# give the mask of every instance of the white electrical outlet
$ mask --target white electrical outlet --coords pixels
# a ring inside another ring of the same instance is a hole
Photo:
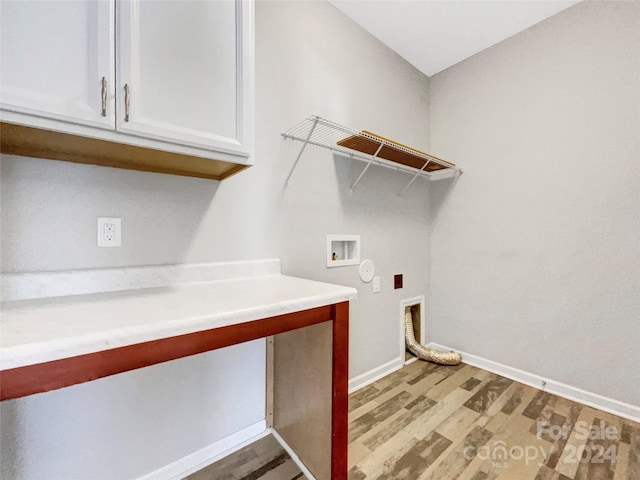
[[[380,276],[377,276],[373,277],[373,284],[372,282],[373,289],[373,293],[380,293]]]
[[[113,218],[99,217],[97,223],[97,247],[121,247],[121,218]]]

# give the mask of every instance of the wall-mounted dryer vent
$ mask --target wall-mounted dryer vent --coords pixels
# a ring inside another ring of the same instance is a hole
[[[425,337],[422,332],[421,311],[422,305],[419,303],[405,307],[405,315],[411,315],[412,328],[415,338],[417,342],[422,343]],[[405,363],[416,359],[416,355],[411,352],[405,342]]]
[[[412,308],[419,307],[419,305],[415,306],[409,306],[405,307],[405,341],[408,350],[419,358],[425,360],[444,365],[458,365],[461,361],[461,355],[454,351],[448,352],[441,352],[424,346],[416,341],[414,329],[414,316],[412,313]],[[420,319],[420,315],[416,316]]]

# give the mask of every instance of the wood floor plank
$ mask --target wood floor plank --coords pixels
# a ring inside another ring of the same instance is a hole
[[[496,378],[488,382],[481,388],[466,402],[464,406],[479,413],[484,413],[498,397],[502,395],[507,388],[513,384],[512,380],[501,377],[496,377]]]
[[[435,472],[443,470],[441,464],[447,461],[451,462],[451,455],[464,450],[464,440],[471,432],[474,428],[478,428],[475,424],[478,419],[479,414],[466,408],[460,408],[440,425],[436,431],[446,431],[447,435],[446,438],[450,439],[452,443],[442,455],[422,473],[421,477],[427,478]],[[452,429],[448,429],[444,424],[450,425]],[[476,458],[470,458],[472,462]]]
[[[418,360],[411,365],[415,368],[408,367],[408,374],[407,378],[406,383],[410,385],[414,385],[423,379],[435,372],[438,371],[444,376],[446,376],[446,370],[442,371],[436,364],[430,362],[422,361]]]
[[[472,480],[486,480],[488,476],[489,475],[485,472],[481,470],[478,470],[471,479]]]
[[[543,464],[550,446],[549,442],[538,437],[530,432],[530,427],[533,420],[522,414],[516,416],[512,416],[511,420],[507,423],[501,432],[497,433],[492,442],[496,442],[502,432],[506,433],[503,438],[506,443],[508,451],[508,457],[500,469],[497,479],[511,479],[534,480],[537,475],[540,468]],[[492,447],[496,449],[496,443],[492,443]]]
[[[300,469],[272,435],[268,435],[214,463],[188,476],[184,480],[294,480],[301,480],[305,478]]]
[[[396,385],[373,398],[349,413],[348,418],[350,423],[367,413],[383,404],[399,394],[403,392],[407,392],[409,391],[407,384],[402,384]],[[414,397],[420,396],[415,392]],[[413,391],[408,392],[413,393]]]
[[[379,400],[380,397],[396,387],[400,386],[404,383],[404,379],[408,376],[410,372],[404,369],[400,369],[381,379],[353,393],[349,397],[349,409],[350,415],[356,410],[373,401]],[[360,415],[356,415],[355,419]]]
[[[443,422],[439,425],[436,431],[442,434],[452,441],[452,444],[443,455],[434,462],[421,476],[427,478],[431,475],[455,475],[457,477],[458,474],[451,471],[451,466],[447,467],[443,467],[439,464],[446,461],[451,464],[456,465],[460,465],[460,458],[456,457],[456,452],[464,452],[464,441],[471,435],[474,430],[483,429],[490,423],[494,416],[498,414],[504,404],[510,397],[510,392],[505,391],[485,412],[481,414],[470,409],[462,407],[458,409]],[[489,378],[491,382],[494,378],[494,375],[484,375],[478,372],[477,376],[484,379]],[[468,464],[473,463],[476,459],[472,456],[464,460],[469,460]],[[449,470],[447,473],[443,472],[443,468]],[[486,429],[493,435],[493,431]],[[508,390],[513,387],[508,387]]]
[[[493,416],[486,425],[485,428],[493,432],[494,436],[491,440],[492,447],[498,447],[502,444],[498,442],[503,442],[505,446],[511,434],[508,429],[508,425],[515,419],[519,418],[525,407],[536,394],[536,390],[524,385],[515,385],[514,390],[519,388],[522,401],[515,407],[511,415],[506,415],[498,402],[491,407],[486,414],[491,414],[493,408],[500,407],[500,411]],[[459,480],[470,480],[475,472],[479,470],[489,473],[491,478],[500,478],[504,471],[504,462],[501,462],[499,458],[493,458],[496,453],[500,453],[497,448],[493,448],[491,452],[492,458],[487,461],[484,457],[476,456],[459,478]],[[504,405],[508,403],[514,392],[508,390],[505,393]],[[483,422],[479,416],[478,421]],[[507,476],[507,480],[513,480]]]
[[[360,390],[353,394],[349,398],[349,412],[353,411],[372,400],[380,395],[381,392],[374,385],[370,385]]]
[[[493,471],[486,471],[482,469],[478,469],[478,470],[473,472],[473,476],[469,477],[469,480],[495,480],[497,477],[497,473]],[[457,480],[467,480],[461,476]]]
[[[249,476],[245,477],[246,480],[306,480],[307,478],[300,470],[298,466],[291,458],[287,458],[283,463],[261,475],[253,477]]]
[[[412,397],[410,393],[402,390],[398,394],[351,422],[349,426],[349,441],[352,442],[374,427],[378,423],[393,415],[396,411],[404,406],[411,401]]]
[[[613,480],[615,469],[615,459],[617,455],[617,446],[618,442],[617,438],[614,440],[609,439],[604,432],[613,425],[605,421],[606,427],[596,431],[600,433],[593,438],[589,438],[586,443],[586,448],[583,452],[582,457],[574,478],[576,480]],[[603,420],[595,416],[593,425],[594,427],[602,425]]]
[[[556,397],[558,398],[556,403],[555,412],[560,415],[564,416],[566,418],[569,414],[572,407],[579,404],[575,402],[562,397]]]
[[[629,423],[624,423],[623,427],[622,425],[621,431],[620,442],[625,443],[629,445],[631,441],[631,437],[632,427]]]
[[[400,370],[350,395],[349,480],[587,480],[640,480],[640,424],[577,403],[498,376],[490,372],[463,364],[452,368],[416,361]],[[269,436],[190,476],[189,480],[303,480],[304,476],[273,437]],[[616,437],[586,439],[577,425],[598,425],[601,420],[605,426],[615,427]],[[581,460],[579,453],[582,448],[605,450],[616,446],[615,457],[598,462]],[[535,452],[535,458],[513,458],[517,450]],[[465,447],[485,448],[480,455],[465,455]],[[501,445],[508,449],[505,459],[495,454]],[[538,432],[539,424],[546,424],[546,430]]]
[[[414,362],[406,374],[373,386],[376,390],[360,395],[359,400],[368,399],[355,408],[352,424],[360,422],[357,418],[369,415],[369,428],[351,443],[350,449],[356,457],[350,463],[350,480],[396,479],[407,480],[640,480],[640,425],[528,386],[517,383],[481,369],[462,364],[452,369]],[[580,461],[580,448],[605,449],[617,446],[616,462],[610,460],[599,463]],[[614,439],[584,439],[584,427],[601,420],[619,431]],[[463,449],[475,443],[484,447],[481,455],[465,456]],[[394,399],[404,392],[403,405],[392,405]],[[506,457],[498,455],[501,446],[507,448]],[[425,409],[421,414],[411,412],[416,406]],[[374,410],[381,420],[375,421]],[[583,429],[576,431],[581,421]]]
[[[630,438],[628,460],[628,475],[630,480],[640,479],[640,425],[634,424],[630,432]]]
[[[521,404],[524,393],[524,385],[518,384],[510,397],[503,407],[501,411],[507,415],[512,414],[515,409]]]
[[[561,433],[553,432],[556,439],[545,461],[545,465],[551,469],[555,469],[578,419],[582,409],[581,405],[561,399],[557,402],[560,408],[559,410],[566,414],[565,420],[560,427]],[[568,409],[563,408],[568,405]]]
[[[372,451],[360,442],[356,441],[357,442],[351,442],[348,447],[348,467],[351,468],[355,466],[359,463],[365,458],[372,454]]]
[[[403,369],[353,394],[350,400],[349,480],[391,479],[422,480],[458,479],[462,480],[640,480],[640,424],[571,401],[506,379],[478,368],[462,365],[451,369],[415,361]],[[188,480],[302,480],[304,476],[277,443],[268,445],[274,438],[266,438],[191,476]],[[583,438],[584,430],[577,431],[576,426],[581,422],[587,425],[600,425],[600,420],[617,432],[614,438]],[[581,461],[577,454],[581,448],[605,450],[616,446],[616,458],[605,458],[603,462]],[[514,447],[535,452],[535,458],[513,458]],[[465,455],[465,447],[486,447],[483,455]],[[493,455],[500,445],[510,449],[506,458]],[[548,428],[537,431],[542,423]]]
[[[598,417],[607,422],[613,425],[615,425],[619,432],[621,431],[623,423],[627,423],[627,421],[616,415],[598,409]]]
[[[498,476],[498,472],[490,468],[488,468],[480,465],[475,458],[456,480],[495,480]]]
[[[481,382],[481,380],[477,378],[473,377],[470,378],[459,387],[461,388],[468,391],[474,390],[476,386],[478,386]]]
[[[537,464],[530,468],[524,468],[518,464],[525,459],[519,458],[517,449],[524,449],[527,445],[531,445],[536,448],[536,438],[529,431],[532,420],[522,415],[522,412],[525,408],[529,400],[533,398],[535,394],[523,389],[523,396],[527,401],[520,404],[496,432],[485,449],[468,465],[471,472],[479,468],[488,472],[495,472],[498,479],[514,479],[533,480],[539,467]],[[510,398],[508,393],[502,401],[506,404]],[[505,415],[501,407],[496,415]],[[538,439],[537,443],[546,443]],[[470,478],[466,474],[461,478]],[[516,450],[512,452],[514,446]]]
[[[510,386],[506,389],[482,412],[480,414],[474,425],[486,428],[489,423],[491,423],[495,416],[502,412],[505,405],[511,398],[513,390],[518,386],[513,381]],[[493,432],[493,429],[487,429]]]
[[[436,401],[443,399],[445,397],[455,389],[459,388],[462,383],[463,383],[473,376],[477,372],[473,369],[465,367],[459,369],[431,388],[428,393],[429,397]]]
[[[586,438],[582,438],[584,435],[575,428],[571,434],[556,466],[555,470],[574,480],[574,478],[579,465],[579,460],[577,453],[586,443]],[[593,409],[589,407],[583,407],[577,420],[583,424],[592,425],[597,412]]]
[[[369,437],[363,442],[369,449],[373,450],[390,440],[393,437],[436,404],[436,402],[429,398],[424,396],[420,396],[405,406],[404,411],[391,422],[386,428],[378,430],[375,435]]]
[[[545,465],[542,465],[535,478],[535,480],[573,480],[567,477],[552,469]]]
[[[536,390],[523,384],[519,384],[515,383],[505,391],[502,398],[495,402],[486,413],[493,416],[486,425],[485,428],[495,433],[501,430],[510,419],[512,415],[520,415],[525,407],[536,394]],[[493,409],[500,408],[500,411],[493,415]]]
[[[617,451],[616,462],[616,467],[614,475],[614,480],[630,480],[631,478],[629,475],[629,444],[621,441],[618,445]]]
[[[479,416],[477,412],[464,408],[458,408],[436,428],[436,431],[450,440],[455,443],[460,442],[467,434],[470,427]]]
[[[432,387],[438,384],[447,377],[439,372],[437,371],[429,375],[422,378],[417,382],[411,385],[406,385],[406,389],[409,391],[415,392],[419,394],[430,391]]]
[[[427,480],[454,479],[459,476],[476,456],[477,449],[485,445],[494,434],[481,427],[474,427],[462,441],[458,448],[453,449],[441,463],[433,470],[418,477],[419,480]]]
[[[386,465],[394,464],[394,459],[399,457],[413,445],[419,441],[410,435],[406,431],[402,431],[394,437],[392,441],[386,443],[377,448],[372,454],[360,460],[355,467],[366,476],[367,480],[377,478],[377,475],[384,471]]]
[[[348,479],[351,480],[364,480],[368,477],[356,466],[353,466],[348,472]]]
[[[370,442],[372,438],[382,434],[382,436],[387,429],[393,429],[396,420],[402,416],[406,411],[405,409],[400,409],[387,418],[372,425],[370,429],[369,429],[353,441],[350,445],[355,445],[360,444],[368,450],[373,451],[365,444]]]
[[[553,419],[557,422],[564,423],[565,418],[555,414],[555,408],[559,397],[552,395],[549,399],[536,419],[531,425],[530,429],[530,433],[534,435],[538,434],[540,432],[542,437],[547,441],[551,442],[547,429],[551,427]]]
[[[527,406],[522,414],[527,417],[535,420],[540,414],[547,403],[551,397],[550,393],[543,391],[539,391],[536,395]]]
[[[421,416],[413,423],[407,426],[408,427],[404,430],[417,438],[422,439],[432,432],[443,422],[458,409],[461,408],[464,403],[473,393],[460,389],[456,389],[440,401],[425,414]]]
[[[509,421],[510,417],[501,411],[497,413],[492,417],[488,422],[485,426],[486,429],[494,433],[496,433],[504,427],[505,423]]]
[[[441,455],[451,443],[450,441],[436,432],[433,432],[424,439],[416,441],[409,450],[392,463],[387,464],[386,467],[377,478],[380,480],[396,480],[400,478],[413,479],[417,479],[422,471],[423,471]]]
[[[473,394],[461,389],[457,389],[439,402],[396,435],[393,440],[382,445],[369,456],[361,461],[357,466],[370,478],[378,478],[374,475],[384,471],[384,464],[393,463],[412,445],[432,434],[439,424],[448,418],[456,410]]]
[[[412,369],[411,364],[405,368],[399,369],[384,377],[375,383],[378,389],[383,392],[405,381]]]

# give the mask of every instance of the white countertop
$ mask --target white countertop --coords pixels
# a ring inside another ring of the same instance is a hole
[[[1,304],[0,337],[0,370],[8,369],[55,360],[215,328],[222,327],[355,299],[357,295],[357,289],[281,275],[268,275],[250,278],[182,284],[153,288],[146,288],[104,293],[5,302]]]

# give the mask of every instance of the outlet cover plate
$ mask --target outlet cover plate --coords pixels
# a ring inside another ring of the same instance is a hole
[[[97,247],[121,247],[121,218],[103,217],[98,217],[97,222]]]

